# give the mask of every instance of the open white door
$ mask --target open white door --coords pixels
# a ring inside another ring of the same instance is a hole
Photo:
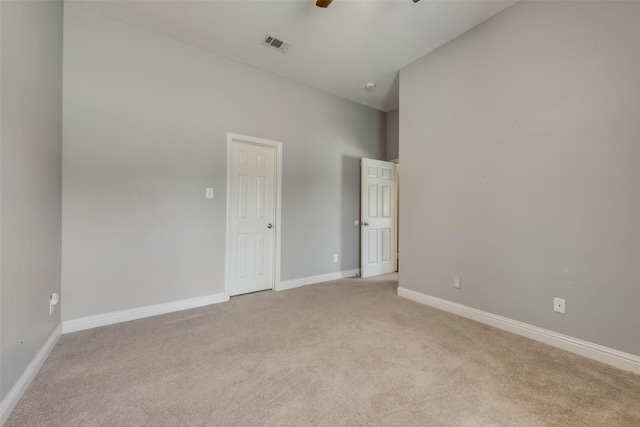
[[[276,234],[278,206],[278,183],[279,143],[239,135],[229,134],[228,189],[227,282],[227,292],[231,296],[269,289],[273,289],[276,282],[276,243],[279,233]]]
[[[396,271],[396,193],[397,189],[396,180],[395,163],[363,158],[361,162],[361,274],[362,278],[384,274]]]

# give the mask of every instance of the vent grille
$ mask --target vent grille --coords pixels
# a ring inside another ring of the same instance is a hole
[[[262,40],[261,44],[272,48],[282,53],[284,53],[291,47],[293,43],[280,39],[272,35],[268,34]]]

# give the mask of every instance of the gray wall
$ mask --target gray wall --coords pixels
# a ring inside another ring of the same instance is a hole
[[[386,114],[386,149],[385,156],[386,160],[394,160],[399,159],[399,110],[397,109],[392,111],[391,111]]]
[[[359,228],[353,223],[359,216],[359,157],[382,157],[384,149],[385,129],[384,113],[336,97],[85,10],[75,2],[65,4],[64,70],[65,74],[64,97],[63,255],[62,276],[65,302],[63,320],[224,292],[226,205],[226,132],[232,132],[283,141],[282,280],[292,279],[359,268]],[[206,186],[214,187],[215,200],[204,199]],[[333,253],[340,254],[340,263],[333,264]]]
[[[640,356],[640,186],[640,2],[521,2],[402,70],[400,84],[402,209],[400,215],[402,250],[401,286],[624,351]],[[567,298],[567,315],[552,312],[553,296]],[[452,289],[453,276],[462,276],[462,290]]]
[[[53,316],[49,316],[49,297],[52,292],[60,292],[62,95],[62,51],[63,11],[62,2],[15,2],[1,1],[1,92],[0,233],[0,270],[1,376],[0,393],[3,400],[61,320],[59,306]]]

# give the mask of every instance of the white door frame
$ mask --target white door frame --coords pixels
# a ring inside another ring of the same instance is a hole
[[[393,159],[388,161],[396,164],[395,172],[396,184],[396,196],[394,201],[395,203],[395,232],[396,230],[395,239],[396,261],[396,272],[400,271],[399,270],[399,212],[400,190],[400,185],[399,178],[400,174],[399,169],[399,159]]]
[[[231,197],[231,176],[233,165],[231,148],[234,142],[239,142],[274,148],[276,161],[275,170],[275,201],[274,206],[275,212],[274,248],[273,289],[277,291],[280,287],[281,253],[281,206],[282,184],[282,142],[232,133],[227,133],[227,191],[226,204],[227,208],[226,231],[225,276],[225,301],[230,301],[230,284],[231,238],[231,205],[230,201]]]

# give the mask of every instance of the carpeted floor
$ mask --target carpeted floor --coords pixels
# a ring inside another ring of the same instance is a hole
[[[391,275],[371,280],[349,279],[275,293],[270,291],[232,298],[231,302],[61,336],[45,365],[7,422],[6,426],[248,426],[367,425],[402,426],[640,426],[640,377],[512,334],[418,304],[396,296],[397,276]]]

